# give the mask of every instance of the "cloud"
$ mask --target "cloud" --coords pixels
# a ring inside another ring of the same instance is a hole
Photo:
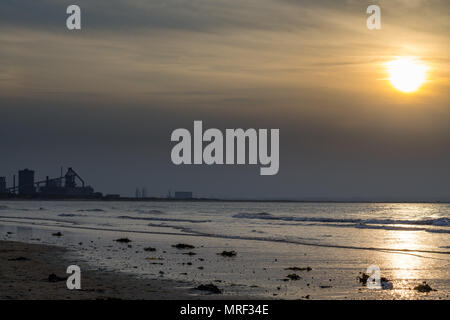
[[[200,181],[198,189],[210,190],[216,177],[227,177],[229,183],[221,187],[224,195],[231,190],[233,182],[243,180],[241,193],[252,194],[296,192],[301,190],[307,194],[319,193],[326,184],[332,193],[356,191],[363,180],[376,179],[379,186],[388,185],[402,186],[401,181],[416,171],[418,177],[427,177],[427,167],[432,168],[428,179],[435,183],[428,194],[437,194],[449,172],[442,171],[449,162],[448,91],[448,2],[433,1],[426,5],[405,6],[401,1],[380,1],[383,12],[382,31],[370,33],[365,26],[365,1],[223,0],[145,0],[77,1],[82,8],[83,28],[81,32],[72,32],[65,29],[65,9],[72,1],[5,0],[0,2],[0,119],[8,119],[0,128],[2,136],[11,137],[2,143],[3,164],[11,171],[35,163],[44,167],[57,166],[65,162],[81,164],[87,172],[94,161],[103,166],[95,172],[98,188],[112,192],[108,178],[113,171],[125,182],[119,191],[134,190],[134,181],[144,172],[164,194],[170,181]],[[196,118],[213,127],[279,127],[282,131],[282,166],[280,176],[264,184],[252,178],[253,168],[242,168],[238,171],[212,168],[206,174],[200,169],[174,171],[168,162],[170,129],[189,126]],[[381,63],[397,55],[418,55],[434,68],[433,82],[415,97],[398,97],[386,83]],[[410,168],[397,177],[394,171],[405,166]],[[348,180],[348,188],[342,189],[339,178]]]
[[[210,32],[230,28],[234,29],[247,28],[269,29],[278,28],[284,28],[299,24],[299,19],[291,14],[286,4],[274,2],[270,0],[249,0],[237,2],[224,0],[155,0],[151,1],[135,0],[105,0],[96,1],[80,0],[76,3],[81,7],[84,27],[91,30],[98,30],[123,31],[143,28],[157,30],[178,30],[204,32]],[[51,29],[58,29],[65,25],[64,23],[66,16],[65,9],[72,1],[48,0],[44,1],[22,0],[11,1],[7,0],[0,3],[0,20],[2,25],[12,25],[20,27]]]
[[[365,8],[374,1],[346,0],[337,1],[333,0],[248,0],[240,1],[218,0],[105,0],[92,1],[88,0],[80,0],[76,2],[82,9],[83,30],[91,32],[128,32],[132,30],[144,30],[157,32],[163,30],[201,32],[219,32],[243,30],[294,31],[305,29],[319,29],[336,28],[356,18],[363,23],[365,18]],[[7,27],[25,28],[58,32],[65,32],[66,7],[73,1],[65,0],[5,0],[0,3],[0,25]],[[400,26],[405,24],[409,27],[416,27],[427,31],[432,27],[441,31],[448,26],[448,13],[450,2],[443,0],[420,1],[392,0],[393,1],[375,0],[382,8],[383,17],[388,24]],[[358,28],[356,23],[351,28]]]

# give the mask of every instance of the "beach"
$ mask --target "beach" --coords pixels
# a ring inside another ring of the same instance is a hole
[[[140,279],[134,276],[120,273],[95,270],[85,264],[80,265],[82,272],[82,290],[67,290],[66,281],[49,282],[49,275],[54,274],[61,278],[67,277],[66,268],[72,263],[67,256],[67,250],[59,247],[53,246],[6,241],[0,241],[0,300],[25,300],[29,299],[36,300],[108,299],[190,299],[194,297],[188,288],[182,288],[187,285],[179,282],[161,279]]]
[[[301,300],[324,299],[449,299],[449,253],[448,204],[307,204],[150,202],[146,203],[81,201],[9,201],[0,203],[0,217],[1,299],[274,299]],[[82,290],[67,290],[65,281],[48,282],[49,274],[65,277],[68,265],[80,265]],[[368,287],[362,280],[369,267],[377,266],[383,281],[383,288],[374,290]],[[425,282],[431,290],[421,291],[416,289]],[[408,219],[413,212],[416,220]],[[207,290],[196,290],[199,286]]]

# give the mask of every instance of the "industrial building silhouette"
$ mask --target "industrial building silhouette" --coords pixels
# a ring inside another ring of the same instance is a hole
[[[75,198],[99,198],[103,196],[100,192],[95,192],[93,188],[85,185],[85,181],[81,177],[74,169],[68,168],[66,173],[63,176],[61,168],[61,173],[60,177],[54,178],[50,178],[47,176],[45,180],[35,181],[35,172],[27,168],[19,171],[18,174],[18,182],[16,186],[16,175],[13,176],[13,187],[7,187],[6,182],[6,177],[0,177],[0,192],[3,196],[20,197],[52,197]]]
[[[64,175],[62,167],[60,177],[52,178],[48,176],[43,180],[36,181],[35,176],[35,171],[27,168],[19,171],[17,175],[15,173],[12,178],[12,185],[8,187],[6,177],[0,177],[0,199],[71,199],[91,199],[136,201],[155,200],[180,201],[189,200],[206,200],[193,198],[193,193],[189,191],[175,191],[173,198],[170,190],[168,196],[163,198],[153,197],[148,197],[145,186],[142,191],[137,187],[135,197],[123,197],[118,194],[108,194],[104,195],[100,192],[96,192],[91,186],[86,185],[84,180],[73,168],[69,167]]]

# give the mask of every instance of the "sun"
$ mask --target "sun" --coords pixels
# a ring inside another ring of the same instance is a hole
[[[417,91],[420,87],[426,80],[427,76],[427,66],[417,59],[408,57],[403,57],[386,63],[388,74],[389,72],[389,79],[392,85],[398,90],[405,93],[411,93]]]

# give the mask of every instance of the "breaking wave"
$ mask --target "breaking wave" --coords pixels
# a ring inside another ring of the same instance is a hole
[[[74,214],[66,213],[62,213],[57,216],[64,217],[84,217],[87,215],[79,214]]]
[[[8,206],[4,205],[0,205],[0,210],[4,210],[21,211],[25,211],[23,212],[32,211],[45,211],[46,209],[42,207],[36,208],[12,208]]]
[[[160,214],[164,214],[164,212],[160,210],[152,209],[146,210],[140,209],[138,209],[133,212],[144,214],[154,214],[158,215]]]
[[[179,222],[198,223],[204,223],[213,222],[210,220],[203,220],[183,219],[178,219],[166,218],[148,217],[144,218],[144,217],[122,216],[118,216],[118,218],[123,219],[137,220],[154,221],[173,222]]]
[[[105,210],[96,208],[92,209],[82,209],[76,210],[79,212],[105,212]]]
[[[446,226],[450,226],[450,219],[448,218],[427,219],[419,220],[388,219],[338,219],[322,217],[304,217],[282,216],[274,216],[268,213],[240,213],[233,215],[234,218],[259,219],[289,221],[310,222],[349,223],[372,224],[394,224],[417,225]]]
[[[450,227],[450,219],[445,217],[441,218],[416,220],[392,219],[360,219],[342,218],[338,219],[325,217],[305,217],[283,216],[275,216],[269,213],[261,212],[263,213],[240,213],[233,215],[233,218],[269,220],[275,221],[298,222],[320,223],[336,227],[350,227],[372,229],[397,230],[426,231],[436,233],[450,233],[450,229],[436,229],[424,228],[424,226],[443,227]],[[408,226],[417,226],[415,227],[406,227]],[[408,225],[406,226],[399,226],[401,225]]]

